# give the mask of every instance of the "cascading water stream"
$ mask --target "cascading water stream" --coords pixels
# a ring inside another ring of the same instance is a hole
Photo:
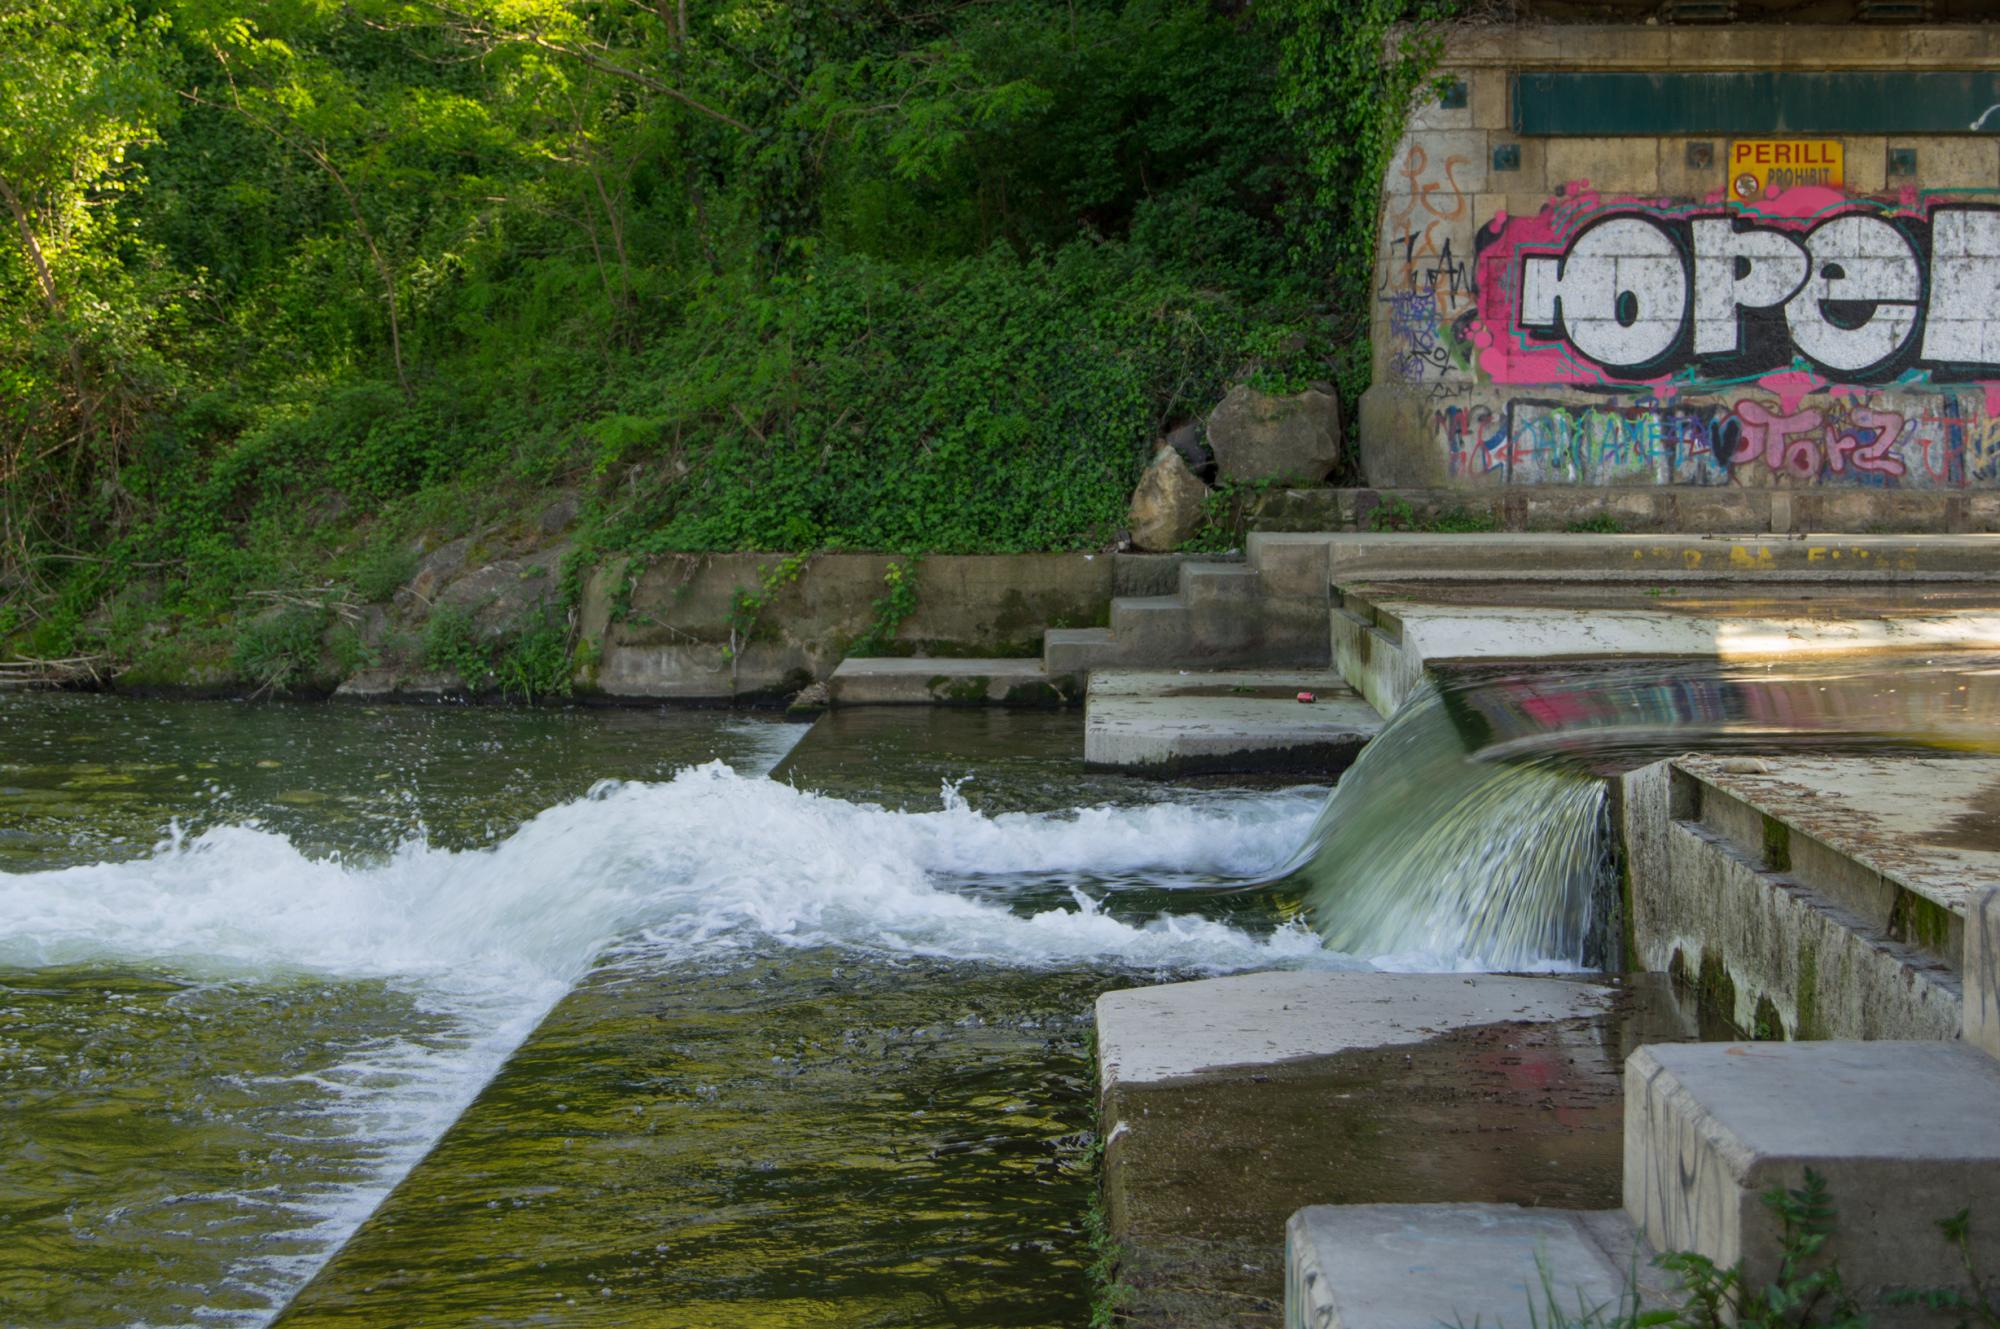
[[[1988,660],[1881,660],[1774,668],[1657,661],[1551,671],[1466,671],[1424,682],[1346,774],[1277,884],[1303,897],[1309,919],[1331,949],[1398,967],[1512,969],[1590,966],[1594,961],[1593,912],[1610,887],[1611,855],[1603,773],[1699,747],[1709,750],[1840,746],[1986,752],[2000,748],[2000,671]]]
[[[1603,781],[1546,761],[1495,763],[1478,760],[1453,720],[1445,691],[1427,684],[1411,697],[1343,779],[1289,868],[1288,880],[1306,896],[1309,915],[1330,949],[1404,967],[1523,970],[1585,963],[1593,895],[1607,864]]]

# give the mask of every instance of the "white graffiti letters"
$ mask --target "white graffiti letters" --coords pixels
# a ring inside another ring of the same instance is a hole
[[[1849,373],[1864,371],[1888,361],[1904,346],[1914,326],[1923,281],[1915,252],[1897,229],[1876,217],[1852,215],[1834,218],[1815,227],[1804,240],[1811,267],[1805,284],[1786,306],[1786,320],[1796,347],[1825,369]]]
[[[1638,368],[1660,358],[1673,346],[1685,316],[1688,280],[1679,248],[1669,234],[1647,218],[1630,216],[1612,218],[1589,228],[1579,235],[1562,259],[1528,258],[1523,275],[1522,321],[1529,326],[1553,326],[1559,321],[1572,345],[1591,359],[1614,368]]]
[[[1844,212],[1802,231],[1722,216],[1688,218],[1631,213],[1609,216],[1582,229],[1560,255],[1528,253],[1522,259],[1518,324],[1529,333],[1567,341],[1581,355],[1622,376],[1650,375],[1701,359],[1737,360],[1746,368],[1783,367],[1797,355],[1834,376],[1886,375],[1915,363],[1966,369],[2000,366],[2000,212],[1975,206],[1934,209],[1928,227],[1899,225],[1867,213]]]
[[[1740,349],[1740,310],[1773,308],[1787,303],[1807,279],[1807,255],[1788,237],[1773,231],[1738,231],[1728,218],[1699,218],[1691,223],[1695,259],[1693,352],[1697,356],[1732,354]]]

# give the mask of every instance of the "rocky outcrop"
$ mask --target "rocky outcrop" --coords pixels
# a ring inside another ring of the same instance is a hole
[[[1340,415],[1336,396],[1315,387],[1290,397],[1271,396],[1241,384],[1233,388],[1208,418],[1207,443],[1216,458],[1220,480],[1241,482],[1282,481],[1304,486],[1323,485],[1339,464],[1341,443]]]
[[[1139,482],[1130,506],[1129,525],[1133,544],[1142,551],[1169,553],[1197,534],[1206,516],[1205,502],[1210,490],[1189,468],[1181,453],[1170,443],[1161,444]]]

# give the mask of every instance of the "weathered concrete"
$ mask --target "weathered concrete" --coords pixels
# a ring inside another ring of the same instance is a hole
[[[1373,385],[1361,400],[1362,461],[1372,483],[1493,489],[1657,485],[1688,495],[1762,489],[1839,497],[1886,488],[1990,496],[2000,478],[2000,434],[1986,386],[2000,375],[1988,342],[1996,315],[1974,282],[1987,274],[1987,247],[1964,244],[2000,166],[1988,135],[1831,134],[1845,161],[1840,175],[1793,179],[1790,170],[1746,185],[1730,150],[1758,136],[1697,115],[1648,133],[1524,133],[1511,99],[1518,77],[1623,70],[1657,76],[1875,69],[1909,79],[1979,67],[1992,38],[1980,28],[1829,23],[1713,26],[1464,23],[1445,28],[1440,70],[1464,95],[1417,108],[1386,167],[1374,286]],[[1870,285],[1827,286],[1860,274],[1851,264],[1829,279],[1815,261],[1859,245],[1878,258],[1868,277],[1900,287],[1905,312],[1850,329],[1832,322],[1824,306]],[[1728,240],[1691,238],[1726,198],[1735,224]],[[1740,244],[1757,250],[1762,294],[1739,282]],[[1743,316],[1751,306],[1784,315],[1751,333]],[[1897,151],[1915,153],[1914,174],[1889,174]],[[1875,372],[1892,355],[1900,373]]]
[[[1788,585],[1763,586],[1754,595],[1721,593],[1690,594],[1669,585],[1638,586],[1622,581],[1579,583],[1526,583],[1464,585],[1343,583],[1331,621],[1333,658],[1342,675],[1385,714],[1392,713],[1430,666],[1452,663],[1528,660],[1683,657],[1734,660],[1801,658],[1913,650],[2000,649],[2000,588],[1964,586],[1948,599],[1935,590],[1887,586],[1842,589],[1842,600],[1830,601],[1823,591]]]
[[[1167,671],[1101,670],[1091,674],[1086,702],[1085,763],[1089,768],[1168,776],[1207,773],[1285,771],[1329,776],[1345,769],[1383,725],[1380,715],[1335,674],[1325,671]],[[1313,692],[1317,700],[1305,705],[1295,699],[1301,690]]]
[[[2000,891],[1987,891],[1980,899],[1968,917],[1963,965],[1965,988],[1964,1036],[1969,1043],[2000,1059]]]
[[[1030,706],[1059,705],[1070,699],[1051,684],[1037,659],[946,659],[883,657],[846,659],[836,667],[829,681],[829,701],[836,706],[895,704],[999,705]]]
[[[1329,573],[1332,583],[1451,581],[1630,581],[1647,585],[1697,580],[1844,582],[1891,581],[2000,581],[2000,537],[1989,535],[1811,535],[1800,537],[1502,532],[1457,534],[1363,533],[1327,533],[1316,537],[1329,545]]]
[[[1743,1030],[1774,1038],[1951,1039],[1963,1020],[1957,957],[1913,943],[1892,905],[1870,917],[1770,860],[1761,814],[1753,825],[1732,815],[1681,762],[1661,762],[1627,773],[1620,781],[1617,824],[1625,864],[1633,964],[1648,971],[1667,972],[1697,992],[1705,1009]],[[1833,890],[1876,871],[1858,864],[1842,868],[1827,855],[1801,854],[1797,860],[1815,869]]]
[[[1965,918],[1981,889],[2000,885],[2000,758],[1784,756],[1762,758],[1754,768],[1715,757],[1684,757],[1675,766],[1695,782],[1699,823],[1749,853],[1761,847],[1766,867],[1787,873],[1894,939],[1930,953],[1956,970],[1965,948]]]
[[[1629,1220],[1620,1212],[1557,1210],[1486,1204],[1310,1206],[1295,1213],[1287,1224],[1286,1329],[1449,1329],[1453,1326],[1526,1326],[1553,1322],[1550,1303],[1563,1316],[1574,1316],[1580,1306],[1617,1310],[1633,1303],[1635,1274],[1640,1304],[1664,1303],[1670,1290]]]
[[[1635,534],[1962,533],[2000,533],[2000,493],[1886,488],[1800,490],[1735,486],[1519,485],[1480,489],[1403,483],[1379,477],[1375,488],[1266,489],[1233,498],[1236,519],[1253,532],[1364,532],[1404,527],[1419,533],[1444,525],[1495,532],[1583,533],[1605,530]],[[1420,404],[1416,433],[1427,426],[1431,415]],[[1394,431],[1364,431],[1364,439],[1389,437]],[[1381,449],[1399,462],[1404,455]]]
[[[897,624],[890,642],[896,650],[939,657],[1030,658],[1038,654],[1046,627],[1104,623],[1112,596],[1113,560],[1107,555],[934,556],[917,559],[861,554],[821,555],[789,567],[784,555],[667,556],[635,568],[613,557],[589,579],[580,616],[579,635],[599,648],[595,663],[578,680],[582,687],[608,696],[709,699],[786,693],[828,678],[850,648],[878,619],[889,567],[899,563],[914,577],[916,609]]]
[[[1936,1042],[1842,1042],[1777,1044],[1695,1044],[1641,1048],[1627,1070],[1624,1172],[1625,1206],[1647,1240],[1659,1250],[1692,1250],[1726,1267],[1741,1261],[1747,1284],[1761,1286],[1775,1278],[1782,1253],[1783,1229],[1761,1198],[1770,1188],[1802,1186],[1808,1167],[1824,1178],[1838,1217],[1823,1254],[1839,1262],[1844,1281],[1876,1323],[1950,1323],[1952,1317],[1916,1314],[1881,1305],[1885,1289],[1964,1284],[1960,1254],[1942,1239],[1936,1222],[1969,1208],[1973,1256],[1985,1270],[2000,1268],[2000,1088],[2000,1063],[1963,1044]]]
[[[1623,1056],[1639,1043],[1685,1037],[1688,1030],[1662,982],[1460,975],[1319,972],[1249,975],[1106,994],[1097,1004],[1107,1215],[1126,1256],[1119,1273],[1137,1292],[1126,1308],[1136,1325],[1274,1326],[1279,1322],[1285,1221],[1304,1204],[1467,1201],[1609,1208],[1617,1203]]]

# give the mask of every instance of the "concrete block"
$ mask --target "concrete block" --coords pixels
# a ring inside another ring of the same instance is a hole
[[[1647,197],[1657,196],[1660,190],[1659,140],[1648,137],[1634,138],[1571,138],[1548,140],[1546,147],[1546,180],[1550,188],[1581,181],[1602,195],[1632,194]]]
[[[1825,1178],[1838,1218],[1824,1255],[1839,1262],[1845,1283],[1882,1323],[1881,1293],[1897,1287],[1958,1286],[1964,1279],[1959,1254],[1941,1239],[1936,1222],[1969,1207],[1975,1259],[1986,1269],[2000,1267],[2000,1091],[2000,1063],[1963,1044],[1940,1042],[1818,1042],[1774,1044],[1685,1044],[1641,1048],[1627,1061],[1624,1205],[1645,1239],[1660,1251],[1692,1250],[1726,1267],[1741,1261],[1747,1282],[1759,1287],[1777,1276],[1783,1231],[1760,1197],[1774,1187],[1797,1188],[1809,1168]]]
[[[1414,131],[1455,130],[1474,128],[1474,118],[1469,95],[1469,85],[1467,104],[1451,108],[1444,107],[1437,97],[1428,97],[1414,109],[1407,123],[1407,128]],[[1435,77],[1467,79],[1466,71],[1443,68],[1435,71]]]
[[[1908,61],[1908,46],[1904,30],[1897,26],[1853,24],[1837,25],[1795,25],[1782,30],[1781,49],[1785,65],[1796,68],[1851,69],[1897,68]]]
[[[1731,24],[1723,25],[1676,26],[1666,28],[1669,40],[1667,66],[1677,70],[1745,68],[1767,69],[1780,67],[1783,59],[1784,29],[1776,25]]]
[[[1880,194],[1887,191],[1887,138],[1882,136],[1856,136],[1844,140],[1843,151],[1845,189],[1851,194],[1862,195]]]
[[[1512,127],[1512,96],[1511,75],[1503,70],[1484,68],[1464,71],[1460,76],[1467,78],[1472,127],[1492,131],[1510,131]]]
[[[1664,1287],[1631,1223],[1615,1213],[1475,1204],[1309,1206],[1293,1215],[1286,1227],[1286,1329],[1436,1329],[1454,1327],[1549,1324],[1550,1297],[1564,1317],[1577,1315],[1579,1305],[1615,1311],[1628,1304],[1634,1272],[1646,1278],[1639,1294],[1644,1305],[1664,1301]]]
[[[1086,704],[1084,759],[1087,768],[1169,776],[1234,772],[1294,772],[1324,777],[1343,771],[1382,727],[1381,716],[1333,673],[1325,671],[1153,671],[1099,670],[1092,675]],[[1310,705],[1295,700],[1302,689],[1316,694]]]
[[[1890,188],[1913,184],[1924,190],[1991,189],[2000,184],[2000,141],[1990,136],[1967,135],[1952,137],[1892,137],[1887,140],[1888,149],[1911,148],[1917,152],[1916,177],[1888,180]]]
[[[1050,629],[1044,636],[1043,670],[1050,680],[1073,680],[1093,669],[1116,663],[1122,656],[1120,644],[1112,632],[1104,628]]]
[[[1470,1202],[1613,1210],[1619,1195],[1624,1054],[1639,1044],[1688,1036],[1669,995],[1653,980],[1320,971],[1246,975],[1105,994],[1098,1004],[1106,1218],[1126,1254],[1119,1273],[1136,1291],[1125,1311],[1134,1325],[1271,1325],[1284,1295],[1284,1236],[1288,1219],[1306,1204]]]
[[[1660,190],[1666,197],[1688,200],[1705,200],[1726,188],[1730,139],[1727,135],[1698,135],[1685,137],[1664,138],[1660,140],[1658,161]],[[1690,144],[1707,143],[1711,150],[1711,160],[1707,166],[1690,165],[1689,154]]]
[[[1040,659],[847,658],[833,671],[828,684],[831,703],[837,706],[901,704],[955,704],[1054,705],[1065,699],[1051,684]]]
[[[1438,214],[1451,215],[1453,201],[1488,189],[1488,134],[1481,129],[1418,132],[1406,134],[1392,159],[1385,192],[1391,197],[1384,204],[1393,211],[1397,206],[1395,195],[1417,195],[1431,199]]]
[[[1096,1021],[1101,1093],[1117,1087],[1169,1081],[1226,1068],[1271,1064],[1359,1049],[1426,1042],[1441,1030],[1515,1021],[1543,1022],[1595,1017],[1611,1009],[1610,990],[1588,982],[1518,976],[1305,971],[1276,971],[1110,991],[1097,999]]]
[[[2000,891],[1989,891],[1982,896],[1967,921],[1963,972],[1965,987],[1964,1039],[1990,1055],[2000,1059]]]

